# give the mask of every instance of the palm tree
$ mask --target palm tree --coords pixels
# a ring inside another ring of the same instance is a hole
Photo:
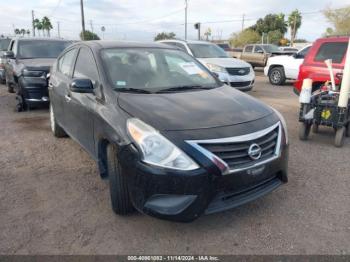
[[[16,28],[14,31],[15,35],[19,35],[21,33],[20,29]]]
[[[30,34],[30,30],[28,29],[27,28],[26,33],[28,36],[28,38]]]
[[[50,30],[53,28],[50,20],[48,17],[44,16],[41,22],[42,24],[42,28],[44,32],[46,30],[49,37],[50,37]]]
[[[24,36],[26,32],[26,30],[22,28],[20,31],[20,34]]]
[[[35,30],[36,28],[40,37],[40,30],[42,30],[42,24],[40,20],[39,19],[35,19],[33,22]]]
[[[288,26],[290,27],[291,37],[291,46],[293,46],[295,38],[296,38],[297,32],[300,27],[301,27],[302,21],[302,17],[300,12],[296,9],[289,15],[288,20]]]

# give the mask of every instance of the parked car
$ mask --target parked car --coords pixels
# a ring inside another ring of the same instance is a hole
[[[4,52],[8,49],[9,44],[11,40],[12,39],[6,38],[0,38],[0,83],[3,84],[5,83],[5,65],[6,59],[4,58],[3,57]]]
[[[297,81],[294,84],[294,92],[299,95],[302,85],[304,78],[311,78],[313,81],[313,91],[319,89],[325,82],[330,80],[330,75],[326,65],[324,61],[328,59],[332,59],[333,65],[333,70],[335,77],[336,84],[340,84],[340,79],[336,76],[343,71],[345,62],[345,56],[348,45],[349,37],[330,37],[319,39],[315,42],[306,56],[300,68]]]
[[[249,91],[253,88],[255,80],[255,73],[250,64],[247,63],[241,60],[230,57],[221,48],[216,45],[209,42],[201,41],[193,41],[171,40],[164,40],[159,42],[179,48],[197,59],[212,72],[223,82],[229,85],[242,91]]]
[[[264,70],[264,74],[269,77],[269,80],[272,85],[283,85],[286,80],[296,80],[298,76],[300,66],[303,62],[305,56],[308,52],[312,45],[309,45],[304,48],[298,52],[293,55],[289,56],[278,56],[270,57]]]
[[[9,93],[17,92],[17,97],[18,102],[17,107],[17,111],[25,110],[28,106],[32,106],[49,103],[48,92],[47,87],[50,68],[57,57],[71,42],[64,40],[32,38],[16,38],[11,41],[8,51],[3,55],[7,60],[5,65],[6,85],[7,83]]]
[[[79,143],[96,161],[102,178],[109,178],[111,201],[113,210],[118,214],[125,215],[135,208],[141,212],[160,218],[178,221],[191,221],[202,215],[226,210],[251,201],[275,189],[287,181],[288,142],[287,130],[283,118],[278,112],[254,98],[227,86],[212,76],[209,70],[191,56],[177,48],[157,43],[89,41],[73,44],[59,56],[53,67],[49,85],[51,130],[56,137],[68,135]]]
[[[275,45],[271,44],[251,44],[244,47],[242,52],[238,51],[234,51],[233,53],[233,57],[244,60],[245,61],[249,63],[254,67],[265,67],[268,59],[272,56],[281,55],[291,55],[295,52],[287,52],[279,50],[279,47]]]

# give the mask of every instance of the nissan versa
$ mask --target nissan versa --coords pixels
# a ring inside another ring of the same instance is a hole
[[[58,137],[68,135],[78,142],[96,161],[102,178],[109,178],[111,200],[113,209],[118,214],[125,215],[135,208],[143,213],[164,219],[179,221],[191,221],[203,214],[209,214],[233,208],[267,194],[287,181],[288,143],[285,122],[279,113],[255,99],[222,83],[216,78],[200,63],[191,56],[180,50],[167,45],[156,43],[146,44],[126,42],[90,41],[73,44],[60,55],[53,67],[49,85],[51,126],[53,134]]]

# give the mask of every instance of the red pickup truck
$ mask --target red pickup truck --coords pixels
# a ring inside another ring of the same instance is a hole
[[[332,59],[333,65],[333,70],[335,77],[336,84],[339,84],[339,80],[336,76],[343,71],[345,60],[345,55],[348,47],[349,37],[330,37],[319,39],[314,43],[309,52],[305,58],[303,64],[300,66],[298,78],[294,85],[294,91],[298,96],[302,87],[303,80],[310,77],[313,81],[313,91],[317,90],[325,82],[330,80],[329,72],[326,65],[324,61],[328,59]]]

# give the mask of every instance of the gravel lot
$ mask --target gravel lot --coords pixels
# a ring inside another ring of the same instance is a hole
[[[255,90],[250,94],[277,108],[285,117],[288,123],[290,143],[289,183],[263,198],[242,207],[222,213],[203,217],[190,224],[183,224],[163,221],[136,213],[127,217],[117,217],[110,207],[108,185],[99,178],[95,164],[78,144],[69,139],[56,139],[50,134],[48,110],[38,110],[22,113],[14,113],[15,101],[14,95],[7,93],[5,86],[0,86],[0,254],[201,254],[350,254],[350,138],[342,149],[333,148],[333,130],[321,129],[319,135],[313,135],[310,141],[301,143],[298,139],[298,101],[292,90],[292,86],[272,87],[261,74],[257,78]]]

